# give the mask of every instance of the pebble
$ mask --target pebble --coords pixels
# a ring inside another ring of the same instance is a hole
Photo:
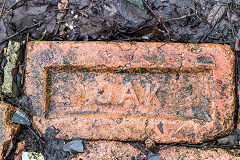
[[[26,113],[19,109],[14,113],[14,114],[12,118],[12,122],[19,124],[26,125],[30,126],[31,124],[30,120],[29,119],[29,118]]]
[[[41,153],[31,152],[23,152],[22,155],[22,160],[44,160],[44,158],[42,154]]]
[[[83,147],[82,140],[74,140],[69,142],[68,142],[64,145],[63,150],[66,151],[70,151],[83,152]]]

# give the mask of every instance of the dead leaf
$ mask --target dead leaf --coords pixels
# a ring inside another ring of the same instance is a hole
[[[133,4],[137,6],[142,10],[144,10],[144,6],[142,0],[126,0]]]
[[[62,1],[58,3],[58,8],[60,11],[61,12],[65,11],[63,10],[66,9],[68,4],[68,0],[60,0]]]
[[[13,148],[13,145],[14,147],[12,136],[11,139],[9,143],[7,151],[5,156],[4,159],[5,160],[8,156]]]
[[[1,18],[0,20],[0,42],[4,41],[6,39],[7,35],[6,31],[7,33],[7,31],[3,20]],[[2,43],[4,44],[0,44],[0,54],[6,45],[6,43]]]
[[[214,5],[207,18],[207,22],[213,26],[221,19],[225,12],[227,7],[225,4],[219,3],[215,5]]]

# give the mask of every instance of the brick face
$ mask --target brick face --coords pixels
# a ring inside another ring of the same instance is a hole
[[[5,152],[7,151],[10,140],[15,138],[14,137],[16,136],[20,129],[20,125],[14,124],[11,120],[12,116],[16,110],[16,108],[9,104],[2,102],[0,102],[0,138],[0,160],[2,160],[4,157],[5,156],[4,153]]]
[[[239,150],[226,150],[218,148],[206,149],[198,148],[182,147],[178,146],[174,146],[172,147],[166,148],[162,150],[160,148],[160,151],[158,153],[159,158],[161,158],[161,160],[178,159],[197,160],[195,159],[202,160],[238,160],[240,159],[239,154]]]
[[[148,152],[145,148],[140,145],[135,143],[132,144],[114,141],[88,141],[85,145],[85,149],[84,153],[80,153],[75,157],[71,160],[76,160],[83,159],[81,160],[96,159],[122,159],[126,160],[139,159],[149,159]],[[199,160],[240,160],[239,154],[239,150],[226,150],[218,148],[205,149],[201,148],[196,148],[177,146],[169,146],[165,145],[160,147],[158,153],[157,152],[158,157],[162,160]]]
[[[30,42],[27,47],[26,63],[25,92],[31,98],[35,113],[34,122],[42,132],[52,125],[61,130],[59,136],[70,139],[78,137],[95,140],[143,141],[148,138],[160,143],[181,142],[199,143],[230,133],[233,128],[234,98],[234,55],[229,46],[212,44],[181,44],[177,43],[107,42]]]

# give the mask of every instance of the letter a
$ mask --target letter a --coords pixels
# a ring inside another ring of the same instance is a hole
[[[124,104],[124,101],[128,99],[130,99],[134,100],[135,104],[135,105],[139,105],[139,102],[135,92],[133,88],[132,87],[131,83],[129,83],[131,82],[127,83],[123,91],[123,93],[121,97],[120,96],[119,104]]]

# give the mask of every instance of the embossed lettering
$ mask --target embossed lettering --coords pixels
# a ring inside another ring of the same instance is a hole
[[[73,85],[72,87],[74,90],[74,91],[70,93],[68,97],[70,97],[70,101],[72,102],[74,106],[83,105],[85,101],[85,93],[86,95],[85,91],[85,87],[81,84],[77,85]],[[75,95],[76,96],[71,96],[71,94]]]
[[[135,105],[139,105],[139,102],[136,94],[133,88],[132,89],[132,85],[129,81],[129,83],[127,83],[123,90],[123,91],[122,95],[119,100],[119,104],[125,104],[123,103],[127,100],[131,100],[133,101]]]
[[[160,86],[159,84],[155,84],[157,85],[151,93],[151,84],[146,84],[146,103],[145,103],[149,108],[151,105],[153,104],[151,104],[153,100],[154,100],[156,104],[160,104],[160,102],[157,96],[156,97],[156,93],[158,89]]]
[[[102,83],[98,89],[98,93],[97,102],[104,104],[109,103],[111,103],[112,95],[112,86],[108,84],[104,83],[103,84]]]

